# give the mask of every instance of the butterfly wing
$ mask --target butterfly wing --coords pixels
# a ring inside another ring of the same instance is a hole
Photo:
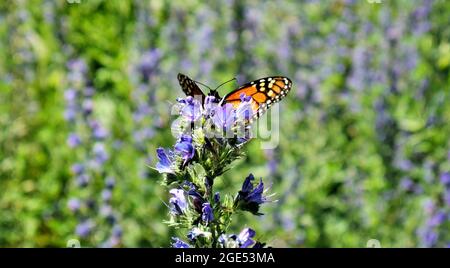
[[[201,96],[202,98],[202,104],[205,98],[205,95],[195,82],[187,76],[183,74],[179,73],[177,77],[180,85],[184,93],[188,96],[196,97]]]
[[[289,78],[280,76],[276,76],[270,77],[263,78],[247,83],[243,85],[237,89],[231,92],[224,97],[224,103],[230,103],[236,108],[241,102],[240,95],[244,94],[252,97],[252,108],[256,117],[261,116],[272,104],[277,102],[284,98],[290,90],[292,86],[292,82]]]

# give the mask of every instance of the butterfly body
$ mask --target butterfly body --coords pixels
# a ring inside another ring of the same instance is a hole
[[[228,103],[237,108],[242,101],[240,96],[243,94],[252,97],[252,108],[256,117],[260,116],[271,107],[271,105],[283,99],[290,90],[292,86],[292,82],[289,78],[281,76],[273,76],[259,79],[245,84],[232,91],[223,97],[221,101],[222,105]],[[202,96],[202,103],[204,103],[206,96],[194,81],[185,75],[181,74],[178,74],[178,79],[184,93],[188,96]],[[208,95],[216,97],[219,101],[221,98],[216,90],[211,90]]]

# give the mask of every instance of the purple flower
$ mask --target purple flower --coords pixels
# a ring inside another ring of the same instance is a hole
[[[277,171],[278,163],[274,153],[274,150],[268,150],[266,151],[269,159],[268,158],[268,162],[267,166],[269,170],[270,174],[275,174]]]
[[[93,137],[99,140],[105,139],[108,135],[108,133],[106,129],[100,126],[93,129]]]
[[[101,196],[103,201],[107,202],[111,200],[112,196],[112,191],[110,189],[106,189],[102,191]]]
[[[101,165],[107,161],[109,157],[106,151],[105,146],[103,143],[98,143],[94,145],[93,151],[95,159],[96,162]]]
[[[202,110],[201,109],[201,103],[197,100],[190,96],[187,97],[187,98],[183,100],[179,100],[180,103],[186,104],[182,107],[181,111],[181,115],[191,122],[194,122],[200,119]]]
[[[73,212],[75,212],[79,210],[81,206],[81,203],[79,199],[75,198],[71,198],[68,202],[68,208]]]
[[[81,140],[79,136],[77,134],[73,133],[71,133],[68,138],[67,143],[71,148],[73,148],[79,146],[81,144]]]
[[[170,151],[168,156],[163,148],[158,148],[157,151],[157,155],[159,160],[157,164],[156,165],[156,171],[157,169],[159,173],[174,173],[172,166],[173,162],[171,158],[172,155]]]
[[[252,182],[254,179],[254,177],[251,173],[245,180],[239,193],[237,198],[241,209],[248,211],[256,215],[262,215],[258,211],[261,204],[268,202],[267,197],[263,196],[264,190],[264,185],[261,179],[257,186],[254,187]]]
[[[441,211],[439,211],[433,216],[431,218],[428,222],[428,225],[431,227],[435,227],[440,225],[445,221],[447,217],[445,212]]]
[[[414,186],[414,182],[409,178],[405,178],[403,179],[402,179],[400,183],[401,189],[402,189],[406,191],[410,191],[412,190]]]
[[[438,235],[435,231],[431,230],[429,230],[424,233],[422,238],[425,245],[425,247],[431,247],[435,245],[438,239]]]
[[[194,157],[195,151],[194,147],[192,144],[192,137],[191,137],[187,135],[182,135],[179,142],[174,147],[176,152],[181,156],[185,163]]]
[[[169,192],[172,196],[169,201],[171,205],[171,212],[175,215],[180,215],[184,213],[187,210],[188,206],[185,196],[184,191],[180,189],[171,189]]]
[[[139,122],[140,121],[141,121],[146,117],[151,114],[153,110],[147,103],[143,103],[143,104],[138,105],[137,109],[133,115],[134,120]]]
[[[123,231],[120,225],[115,225],[112,230],[112,236],[117,238],[121,238],[123,233]]]
[[[157,66],[162,55],[162,53],[157,49],[153,49],[143,54],[141,62],[139,66],[139,69],[144,79],[149,79],[150,75],[154,72]]]
[[[90,176],[87,174],[79,174],[81,175],[77,176],[76,181],[78,186],[81,187],[86,187],[88,184],[90,180]]]
[[[256,242],[252,239],[254,237],[256,233],[253,229],[249,228],[244,228],[237,237],[237,240],[239,244],[240,248],[246,248],[250,246]]]
[[[81,237],[84,238],[88,236],[91,232],[94,226],[93,222],[90,220],[86,220],[77,225],[76,230],[76,234]]]
[[[79,175],[84,172],[85,168],[84,164],[76,163],[72,165],[71,170],[75,175]]]
[[[206,96],[204,103],[204,112],[207,117],[211,117],[214,115],[215,111],[218,106],[218,100],[213,96],[209,96]]]
[[[105,184],[106,188],[112,190],[115,186],[115,181],[114,177],[108,177],[106,180]]]
[[[233,126],[235,122],[235,110],[233,109],[233,105],[232,105],[228,103],[223,106],[218,106],[215,111],[214,115],[212,119],[215,126],[219,131],[222,131],[228,133],[231,129]]]
[[[101,216],[108,218],[106,217],[111,217],[113,214],[113,210],[111,206],[107,204],[108,205],[102,205],[100,208],[100,215],[103,215]]]
[[[236,111],[236,124],[238,128],[237,129],[237,136],[241,138],[245,138],[244,140],[240,140],[240,143],[245,142],[250,138],[250,134],[248,126],[249,122],[253,119],[254,113],[252,105],[252,97],[250,96],[246,96],[245,94],[241,94],[240,99],[241,97],[241,102],[237,108]]]
[[[68,69],[71,71],[80,73],[85,74],[87,71],[87,65],[84,60],[80,59],[71,59],[67,64]]]
[[[248,192],[252,191],[253,187],[252,180],[253,182],[254,178],[253,174],[249,174],[249,176],[245,179],[243,184],[242,187],[241,192],[246,193],[250,193]]]
[[[175,248],[190,248],[190,245],[176,237],[172,237],[172,240],[174,240],[173,244],[172,242],[172,247]]]
[[[87,99],[83,101],[82,106],[83,112],[87,115],[91,114],[92,113],[94,104],[92,100],[91,99]]]
[[[445,186],[450,186],[450,172],[445,172],[441,174],[440,179],[441,183]]]
[[[262,195],[264,190],[264,185],[262,181],[262,179],[260,179],[260,181],[258,185],[247,195],[246,200],[249,202],[254,202],[258,204],[263,204],[261,203],[267,202],[267,199]]]
[[[213,211],[210,205],[210,203],[203,203],[202,208],[202,220],[206,223],[208,223],[214,220],[214,216]]]
[[[95,91],[95,89],[93,87],[89,86],[85,88],[84,92],[84,96],[87,97],[92,97],[94,95]]]
[[[76,90],[71,88],[67,89],[64,93],[64,97],[68,104],[69,103],[74,103],[75,99],[76,101],[77,94]]]
[[[64,116],[65,120],[70,121],[71,121],[71,122],[75,120],[77,112],[76,111],[73,107],[67,107],[67,108],[64,113]]]
[[[98,121],[94,120],[90,120],[89,123],[89,127],[91,128],[93,137],[99,140],[105,139],[108,135],[108,133],[106,129],[102,127]]]

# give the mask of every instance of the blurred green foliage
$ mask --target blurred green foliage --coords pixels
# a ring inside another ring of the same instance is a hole
[[[219,181],[219,187],[230,192],[236,192],[249,172],[271,183],[278,202],[266,205],[259,220],[242,213],[234,222],[236,232],[244,225],[254,228],[262,240],[275,247],[364,247],[368,239],[377,238],[383,247],[447,246],[450,241],[449,190],[439,181],[443,173],[450,171],[450,40],[450,5],[446,0],[384,1],[380,4],[371,4],[367,1],[210,1],[185,0],[161,1],[116,1],[82,0],[78,3],[46,0],[8,1],[0,2],[0,247],[63,247],[70,238],[78,238],[75,232],[79,219],[68,208],[67,203],[74,195],[99,200],[104,174],[113,175],[117,182],[111,203],[117,213],[123,236],[120,247],[166,247],[175,231],[162,224],[167,217],[167,190],[158,184],[159,175],[146,166],[148,157],[152,158],[150,165],[155,165],[155,149],[160,146],[171,146],[174,140],[170,133],[170,103],[182,94],[175,76],[181,72],[212,87],[235,76],[240,84],[261,77],[280,74],[291,78],[294,83],[292,91],[280,105],[280,142],[275,150],[262,150],[258,139],[247,145],[248,156]],[[66,106],[63,93],[70,87],[68,61],[81,58],[87,65],[87,83],[95,89],[94,115],[110,132],[107,144],[111,158],[88,192],[77,188],[71,166],[85,155],[67,145],[68,136],[73,131],[64,117]],[[147,123],[154,127],[155,135],[145,143],[144,148],[136,148],[133,136],[137,127],[133,117],[138,101],[133,95],[141,84],[153,95],[152,109],[154,113]],[[139,70],[146,52],[155,48],[160,54],[150,79],[146,80]],[[107,238],[106,223],[98,221],[93,235],[81,241],[82,246],[98,246]],[[444,213],[445,221],[436,225],[428,223],[436,212]],[[219,90],[223,96],[235,86],[228,84]],[[437,235],[432,240],[423,232]],[[406,188],[405,180],[413,184]]]

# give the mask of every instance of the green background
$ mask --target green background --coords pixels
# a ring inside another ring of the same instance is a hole
[[[246,146],[247,156],[220,179],[219,186],[224,192],[235,193],[250,172],[272,185],[277,201],[263,206],[264,217],[241,214],[235,217],[232,231],[237,232],[246,226],[255,228],[258,238],[275,247],[365,247],[368,239],[378,239],[383,247],[446,247],[449,242],[449,191],[440,181],[441,175],[450,170],[450,79],[450,2],[443,0],[427,1],[383,0],[378,4],[363,0],[317,1],[206,1],[184,0],[160,1],[86,1],[7,0],[0,3],[0,247],[64,247],[70,238],[80,239],[82,246],[99,247],[111,236],[112,226],[102,215],[99,204],[92,209],[82,206],[82,216],[69,210],[68,203],[71,197],[100,204],[105,177],[114,176],[116,183],[110,205],[124,234],[117,247],[166,247],[170,245],[170,237],[179,234],[162,222],[168,218],[168,191],[158,183],[162,176],[147,167],[156,164],[155,149],[160,146],[169,147],[175,142],[170,132],[170,104],[183,95],[176,79],[177,72],[181,72],[212,87],[237,76],[238,84],[271,75],[285,75],[293,80],[293,89],[280,105],[280,142],[275,150],[263,150],[258,139]],[[85,188],[78,187],[71,165],[86,162],[95,142],[87,135],[86,122],[69,123],[64,117],[67,104],[64,95],[68,88],[74,87],[69,63],[74,60],[85,61],[87,69],[82,84],[75,85],[80,90],[88,86],[94,88],[92,117],[99,121],[109,134],[104,142],[109,157]],[[76,233],[77,224],[86,217],[92,220],[94,227],[90,235],[82,239]],[[82,145],[72,149],[67,143],[68,135],[81,132]],[[153,108],[139,122],[133,117],[143,103]],[[136,132],[149,128],[154,133],[139,141]],[[230,83],[218,89],[222,96],[238,85]],[[141,71],[146,61],[150,61],[151,75],[144,77]],[[429,223],[438,212],[446,216],[438,225]]]

